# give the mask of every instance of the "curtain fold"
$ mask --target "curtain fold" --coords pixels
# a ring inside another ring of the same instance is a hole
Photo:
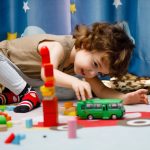
[[[139,76],[150,76],[150,41],[149,43],[150,35],[150,18],[149,14],[150,10],[150,1],[144,0],[137,0],[139,1],[134,0],[132,3],[132,7],[133,6],[135,7],[136,5],[136,9],[133,8],[132,10],[136,10],[134,15],[130,20],[131,30],[135,31],[133,32],[135,39],[136,43],[136,47],[133,53],[129,69],[130,72]],[[137,4],[134,6],[133,4],[134,4]]]

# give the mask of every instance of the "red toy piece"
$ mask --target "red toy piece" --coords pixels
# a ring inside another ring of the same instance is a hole
[[[46,46],[43,46],[40,50],[40,54],[42,58],[42,65],[45,64],[50,63],[50,59],[49,50]]]
[[[12,133],[6,138],[5,143],[7,144],[11,143],[14,139],[15,138],[15,134],[13,133]]]
[[[58,124],[58,102],[57,97],[52,98],[54,99],[48,100],[43,100],[43,112],[44,122],[44,126],[48,127],[51,126],[57,126]]]
[[[51,77],[52,76],[53,78],[53,65],[49,63],[43,65],[44,69],[44,71],[45,77]]]
[[[48,81],[44,83],[45,87],[54,87],[54,80],[49,80],[51,81]]]

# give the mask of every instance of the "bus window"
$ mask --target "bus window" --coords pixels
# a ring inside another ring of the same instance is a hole
[[[122,108],[123,106],[122,102],[121,104],[120,102],[118,105],[119,108]]]
[[[93,108],[93,104],[86,104],[86,108],[88,109],[92,109]]]
[[[119,109],[118,104],[114,104],[116,103],[112,104],[109,104],[109,108],[114,109],[118,109],[118,107]]]
[[[95,109],[101,109],[102,107],[102,105],[100,104],[95,104]]]
[[[102,105],[97,103],[98,104],[86,104],[86,108],[89,109],[98,109],[102,108]]]

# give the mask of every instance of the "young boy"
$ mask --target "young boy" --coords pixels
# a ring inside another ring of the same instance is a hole
[[[32,83],[28,79],[41,79],[45,80],[43,72],[43,67],[41,70],[41,58],[39,54],[41,47],[46,46],[49,48],[50,52],[51,62],[54,67],[54,75],[57,86],[69,88],[73,89],[78,99],[84,100],[92,97],[92,91],[97,97],[104,98],[120,98],[124,100],[124,104],[128,104],[147,103],[147,90],[143,89],[133,92],[125,94],[117,92],[107,87],[98,79],[97,74],[103,74],[117,77],[124,75],[127,71],[128,64],[131,56],[134,45],[131,40],[126,33],[120,26],[116,24],[100,23],[94,23],[91,28],[84,25],[77,25],[74,32],[73,36],[60,36],[44,34],[24,37],[20,38],[10,41],[4,41],[0,43],[0,49],[1,53],[0,58],[0,80],[1,84],[8,88],[9,90],[3,92],[1,98],[3,95],[6,99],[6,103],[13,103],[8,101],[8,97],[12,95],[12,91],[16,96],[17,94],[16,99],[20,102],[15,109],[15,112],[27,112],[39,106],[40,105],[40,101],[37,94],[31,86]],[[76,74],[81,75],[86,80],[81,80],[71,75]]]

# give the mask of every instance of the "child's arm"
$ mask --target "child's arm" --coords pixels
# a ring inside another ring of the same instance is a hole
[[[64,56],[64,52],[63,48],[60,43],[51,41],[53,42],[43,42],[40,44],[39,44],[38,48],[39,52],[42,46],[47,46],[49,50],[51,62],[53,64],[54,68],[54,72],[55,82],[57,86],[65,87],[68,88],[72,88],[75,92],[78,99],[86,100],[84,99],[89,98],[93,97],[92,96],[91,87],[89,83],[85,81],[83,81],[75,77],[62,72],[57,69],[60,63]],[[43,80],[45,80],[44,71],[42,67],[41,69],[41,76]]]
[[[62,72],[56,69],[54,69],[54,74],[56,82],[56,85],[63,87],[70,88],[74,90],[76,94],[77,98],[77,99],[81,99],[84,100],[88,98],[91,98],[92,96],[91,87],[89,83],[85,81],[83,81],[75,77]]]
[[[90,83],[92,89],[96,96],[102,98],[119,98],[124,100],[124,104],[133,104],[144,103],[148,104],[147,90],[143,89],[137,90],[137,91],[125,94],[119,92],[107,87],[96,77],[91,79],[86,79],[86,81]]]

